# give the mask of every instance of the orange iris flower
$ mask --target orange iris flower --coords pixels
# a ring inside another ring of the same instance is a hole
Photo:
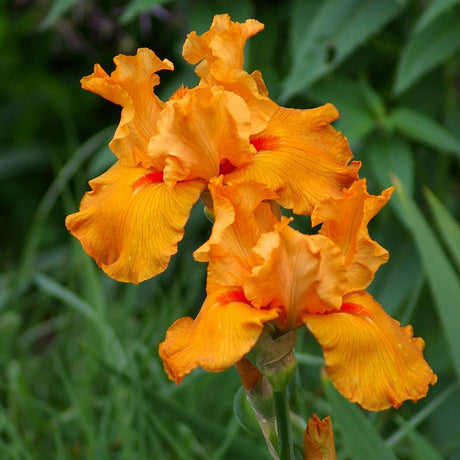
[[[311,110],[299,110],[280,107],[271,100],[259,72],[249,74],[243,70],[243,48],[247,39],[264,27],[253,19],[242,24],[231,21],[227,15],[215,16],[211,29],[200,37],[191,32],[184,46],[183,56],[191,63],[200,62],[195,70],[201,78],[199,85],[191,89],[181,88],[166,102],[161,101],[152,90],[159,83],[158,70],[173,70],[173,64],[167,60],[160,60],[150,49],[140,48],[135,56],[117,56],[114,60],[116,69],[109,75],[97,64],[92,74],[82,79],[82,87],[122,106],[121,119],[110,146],[118,160],[107,172],[89,182],[92,190],[83,197],[79,211],[67,217],[66,226],[80,241],[84,249],[110,277],[120,281],[137,283],[157,275],[167,267],[171,256],[175,254],[191,209],[213,178],[223,174],[224,181],[243,182],[250,180],[265,184],[276,194],[279,203],[299,214],[309,214],[318,202],[329,197],[340,198],[343,189],[357,179],[359,162],[349,163],[352,157],[347,140],[330,125],[339,115],[331,103]]]
[[[368,195],[365,180],[357,181],[338,198],[328,198],[316,206],[312,216],[313,225],[322,224],[318,235],[305,235],[291,228],[285,216],[279,221],[272,212],[269,201],[276,198],[274,192],[256,183],[224,184],[221,178],[209,186],[213,198],[216,221],[209,241],[195,252],[195,259],[208,262],[207,296],[196,319],[187,317],[177,320],[168,330],[165,341],[160,345],[160,354],[169,377],[179,383],[185,375],[198,366],[210,371],[220,371],[238,362],[254,347],[267,322],[281,334],[305,325],[322,346],[328,374],[335,386],[345,397],[369,410],[381,410],[391,406],[398,407],[407,399],[416,401],[426,395],[429,385],[436,382],[436,376],[423,358],[424,341],[420,338],[414,338],[411,326],[401,328],[365,290],[379,266],[387,261],[389,253],[370,238],[367,228],[369,222],[389,199],[392,189],[387,189],[379,196]]]

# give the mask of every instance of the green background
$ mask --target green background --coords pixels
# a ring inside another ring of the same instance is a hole
[[[79,81],[98,62],[110,73],[116,53],[132,54],[143,45],[175,63],[175,73],[162,72],[158,93],[165,101],[180,84],[194,85],[198,80],[181,56],[181,47],[189,31],[205,32],[214,14],[228,12],[235,21],[254,17],[265,24],[265,30],[251,40],[246,49],[246,70],[261,70],[273,100],[288,107],[308,108],[332,101],[342,114],[335,126],[347,136],[356,159],[363,161],[361,176],[367,177],[370,192],[376,194],[393,183],[398,188],[387,206],[370,225],[371,236],[390,251],[390,261],[380,269],[370,290],[390,315],[413,328],[426,342],[425,357],[440,379],[425,398],[416,404],[407,401],[400,409],[368,414],[339,396],[328,381],[320,379],[321,350],[306,330],[299,331],[296,354],[300,365],[291,392],[291,409],[303,417],[332,415],[339,459],[460,459],[459,395],[460,357],[460,230],[459,226],[460,88],[460,1],[352,0],[300,1],[136,1],[126,2],[59,0],[17,0],[0,4],[0,459],[241,459],[270,458],[263,440],[248,412],[235,368],[214,375],[197,369],[178,386],[167,379],[156,351],[169,325],[180,316],[196,315],[204,296],[205,265],[193,261],[192,252],[209,236],[210,226],[199,205],[194,209],[178,252],[167,272],[138,286],[116,283],[103,274],[64,227],[65,215],[75,211],[89,181],[115,162],[107,146],[119,119],[119,107],[80,89]]]

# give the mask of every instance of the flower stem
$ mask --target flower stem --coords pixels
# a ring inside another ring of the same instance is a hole
[[[280,392],[274,391],[273,395],[277,426],[278,438],[278,451],[280,460],[293,460],[294,458],[293,444],[292,431],[290,417],[290,413],[287,395],[287,389]]]

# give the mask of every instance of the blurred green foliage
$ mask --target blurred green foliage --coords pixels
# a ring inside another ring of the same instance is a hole
[[[246,69],[261,69],[272,98],[287,106],[305,108],[328,102],[336,104],[342,116],[336,125],[346,134],[373,194],[394,183],[398,190],[385,210],[372,222],[371,233],[391,254],[390,262],[379,271],[371,291],[389,313],[405,324],[409,322],[426,342],[426,358],[440,378],[423,401],[380,413],[366,413],[339,396],[327,381],[322,384],[319,375],[320,351],[306,331],[300,331],[296,349],[300,367],[292,392],[292,408],[303,417],[332,414],[340,458],[382,458],[420,459],[459,458],[460,294],[459,162],[460,150],[460,2],[455,0],[418,1],[398,0],[292,0],[287,2],[226,0],[99,2],[87,0],[18,0],[0,5],[0,196],[0,458],[11,459],[269,458],[262,438],[242,416],[239,378],[233,368],[217,375],[196,371],[177,386],[168,381],[156,352],[168,326],[180,316],[196,314],[203,298],[205,266],[194,262],[191,253],[210,233],[200,208],[194,210],[178,255],[165,273],[139,286],[117,284],[100,272],[64,228],[64,217],[75,210],[88,182],[114,161],[107,144],[120,117],[117,107],[79,88],[79,78],[90,73],[96,61],[110,72],[114,54],[131,53],[143,45],[176,63],[174,75],[162,74],[159,95],[166,99],[179,84],[193,85],[197,79],[179,55],[187,32],[207,30],[215,13],[228,12],[235,21],[255,17],[265,24],[265,30],[248,43]],[[233,397],[241,419],[235,418]]]

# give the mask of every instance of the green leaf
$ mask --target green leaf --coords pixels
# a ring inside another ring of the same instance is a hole
[[[450,14],[445,14],[432,23],[410,39],[402,50],[401,56],[398,65],[394,90],[397,95],[407,89],[427,72],[446,59],[454,53],[460,46],[460,19],[454,15]]]
[[[423,29],[430,24],[442,14],[448,10],[452,9],[456,5],[460,2],[460,0],[432,0],[426,7],[420,18],[417,23],[414,30],[419,33]]]
[[[319,2],[300,0],[294,0],[290,12],[290,27],[289,46],[291,50],[300,51],[298,48],[302,44],[305,39],[306,30],[311,30],[311,24],[321,6]],[[295,51],[291,54],[295,57]]]
[[[359,83],[362,92],[367,105],[377,119],[383,119],[386,115],[386,110],[385,103],[382,97],[370,84],[367,80],[361,79]]]
[[[386,312],[392,316],[397,316],[399,321],[403,324],[409,323],[412,303],[410,300],[418,295],[423,281],[423,272],[421,268],[419,259],[415,249],[406,239],[400,239],[400,233],[401,227],[393,222],[393,225],[400,231],[392,238],[398,241],[393,241],[391,245],[385,244],[385,248],[389,250],[390,254],[390,262],[381,268],[373,282],[369,288],[369,292],[384,306]],[[400,310],[404,305],[404,311]]]
[[[398,176],[409,194],[413,195],[414,185],[414,172],[415,168],[413,154],[410,143],[404,138],[394,136],[390,138],[385,138],[377,137],[370,142],[368,148],[369,154],[369,163],[377,180],[382,187],[388,187],[392,185],[392,179],[393,175]],[[401,222],[405,222],[406,218],[405,213],[399,201],[393,198],[389,200],[389,205],[398,216]]]
[[[380,0],[361,0],[351,13],[347,19],[335,33],[334,39],[336,52],[334,63],[337,64],[350,54],[370,37],[376,33],[399,13],[406,4],[405,0],[388,0],[384,2]],[[350,2],[343,2],[346,6]],[[337,4],[342,2],[334,2]]]
[[[154,7],[163,5],[169,1],[167,0],[134,0],[129,3],[121,16],[119,20],[122,24],[126,24],[145,12],[151,11]]]
[[[368,100],[368,94],[362,84],[347,78],[338,77],[331,79],[326,79],[313,85],[309,90],[308,94],[316,103],[323,104],[329,102],[333,103],[339,111],[340,117],[335,126],[344,133],[352,143],[363,138],[376,127],[376,116]]]
[[[377,178],[383,187],[388,187],[392,185],[391,178],[392,174],[396,174],[400,179],[408,193],[412,195],[414,187],[414,164],[413,153],[409,142],[402,138],[394,136],[390,138],[377,138],[370,143],[369,148],[370,155],[369,156],[370,163]]]
[[[412,234],[420,256],[440,319],[444,330],[450,353],[458,377],[460,377],[460,337],[458,333],[460,329],[460,281],[455,271],[443,251],[439,243],[418,207],[406,191],[397,177],[395,175],[394,182],[398,198],[405,213],[407,225]]]
[[[454,261],[460,270],[460,225],[456,220],[430,190],[426,188],[425,194],[431,210],[433,214],[439,231],[449,249]]]
[[[440,150],[445,151],[452,152],[460,156],[460,143],[448,130],[426,115],[418,111],[405,107],[396,108],[390,115],[389,120],[396,129],[406,136]]]
[[[346,2],[338,2],[334,0],[327,0],[317,7],[311,6],[312,2],[303,10],[295,6],[292,25],[293,35],[291,42],[293,65],[282,87],[281,101],[285,101],[290,97],[304,90],[326,73],[337,66],[371,36],[397,15],[406,2],[391,0],[384,2],[377,0],[350,0]],[[298,14],[299,10],[304,11],[306,15]]]
[[[326,395],[331,407],[334,428],[339,430],[342,435],[344,445],[350,458],[356,459],[377,460],[397,460],[395,455],[389,446],[387,446],[376,429],[371,422],[357,405],[350,402],[340,395],[333,386],[331,382],[328,378],[323,378],[323,384]]]

